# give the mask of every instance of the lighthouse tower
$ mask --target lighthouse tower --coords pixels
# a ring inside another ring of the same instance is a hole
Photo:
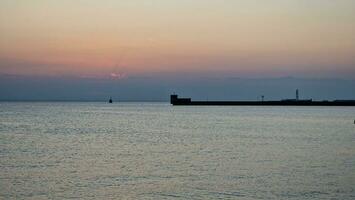
[[[300,90],[296,89],[296,101],[300,100],[299,99],[299,91]]]

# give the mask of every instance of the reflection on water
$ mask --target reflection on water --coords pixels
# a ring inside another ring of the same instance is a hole
[[[67,199],[71,198],[96,199],[329,199],[355,199],[355,126],[352,122],[355,118],[355,108],[297,107],[175,107],[162,103],[151,104],[147,103],[108,104],[102,103],[0,103],[0,199]]]

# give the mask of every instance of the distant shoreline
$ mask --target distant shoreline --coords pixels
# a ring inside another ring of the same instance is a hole
[[[86,102],[98,102],[105,103],[109,101],[103,100],[0,100],[0,102],[7,102],[11,103],[22,102],[42,102],[66,102],[70,103],[71,102],[75,103]],[[170,102],[168,100],[164,101],[144,100],[140,101],[135,100],[129,101],[131,100],[127,100],[121,101],[117,100],[112,103],[168,103]]]

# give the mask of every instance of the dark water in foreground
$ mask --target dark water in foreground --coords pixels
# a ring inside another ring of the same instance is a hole
[[[328,107],[173,107],[167,104],[159,103],[152,104],[146,103],[109,104],[101,103],[0,103],[0,199],[188,199],[355,199],[355,108]]]

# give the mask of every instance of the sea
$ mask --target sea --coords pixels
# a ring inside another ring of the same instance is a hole
[[[167,103],[126,103],[118,102],[111,104],[103,102],[0,102],[0,199],[192,199],[239,199],[243,200],[266,199],[355,199],[355,107],[259,107],[187,106],[175,107]]]

